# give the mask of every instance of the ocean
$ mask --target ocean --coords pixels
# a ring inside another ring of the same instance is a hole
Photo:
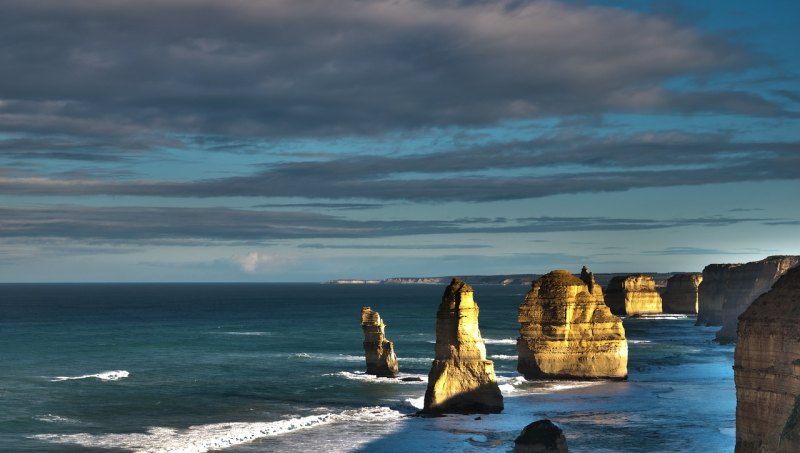
[[[19,452],[201,452],[205,451],[246,452],[509,452],[515,438],[526,424],[546,417],[563,429],[571,452],[731,452],[735,443],[735,390],[733,380],[733,347],[713,343],[715,328],[696,327],[691,316],[663,316],[656,319],[623,319],[629,343],[629,379],[625,381],[559,381],[527,382],[516,373],[517,308],[529,288],[522,286],[475,285],[475,298],[480,307],[480,328],[505,398],[505,412],[491,415],[459,415],[436,418],[409,417],[421,406],[426,384],[365,376],[360,313],[362,305],[378,310],[387,324],[386,337],[394,342],[402,377],[426,378],[433,357],[436,309],[445,286],[432,285],[223,284],[0,284],[0,451]]]

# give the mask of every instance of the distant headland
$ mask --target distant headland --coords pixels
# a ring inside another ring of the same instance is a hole
[[[529,285],[544,274],[502,274],[500,275],[462,275],[457,277],[473,285]],[[437,277],[393,277],[380,280],[364,279],[339,279],[324,282],[328,284],[433,284],[437,285],[448,284],[455,276],[439,276]],[[632,272],[628,273],[596,273],[595,277],[598,283],[604,287],[615,277],[633,275],[633,274],[651,276],[655,281],[656,288],[661,289],[666,287],[667,280],[671,277],[682,272],[657,273],[651,272]]]

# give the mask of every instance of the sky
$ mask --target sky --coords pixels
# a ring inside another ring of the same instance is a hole
[[[800,29],[800,1],[771,1],[337,0],[4,0],[0,6],[0,282],[232,281],[299,282],[417,276],[536,273],[587,266],[596,273],[701,271],[709,263],[754,261],[773,254],[800,254]]]

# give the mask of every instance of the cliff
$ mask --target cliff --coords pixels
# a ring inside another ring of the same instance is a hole
[[[473,298],[473,288],[455,277],[445,291],[437,311],[435,357],[429,375],[427,389],[425,395],[423,413],[497,413],[503,410],[503,399],[496,380],[493,361],[486,360],[485,345],[480,334],[478,321],[479,309]]]
[[[770,291],[757,298],[741,316],[738,325],[738,339],[734,357],[734,374],[737,398],[736,421],[736,453],[800,452],[800,432],[798,428],[800,413],[800,267],[796,267],[781,277]]]
[[[757,297],[766,291],[788,270],[800,263],[800,256],[772,256],[763,260],[729,268],[729,277],[722,280],[728,284],[723,288],[717,287],[717,291],[722,294],[721,319],[722,328],[717,332],[716,339],[723,344],[736,342],[736,330],[738,318]]]
[[[696,314],[698,310],[698,292],[699,286],[703,279],[702,274],[698,273],[688,273],[686,274],[677,274],[667,280],[666,290],[662,297],[663,305],[663,311],[667,313]]]
[[[612,312],[617,315],[626,315],[630,316],[642,314],[657,314],[662,312],[662,301],[660,296],[656,290],[655,280],[650,276],[642,274],[621,276],[612,278],[607,287],[605,297],[605,302],[610,308]]]
[[[363,307],[361,313],[361,324],[364,334],[364,340],[363,344],[365,353],[367,368],[367,374],[371,374],[380,377],[396,377],[398,373],[398,363],[393,348],[393,342],[386,340],[384,332],[385,325],[378,312],[373,310],[369,307]]]
[[[520,336],[517,341],[518,357],[518,371],[528,379],[571,378],[626,378],[628,351],[622,320],[613,315],[603,300],[602,288],[595,280],[593,275],[584,268],[581,279],[563,270],[555,270],[535,281],[519,308]]]

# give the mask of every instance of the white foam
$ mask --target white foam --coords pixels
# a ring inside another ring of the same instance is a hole
[[[308,359],[323,361],[336,361],[359,362],[365,362],[365,356],[359,356],[343,354],[310,353],[302,352],[289,354],[289,357],[293,358]]]
[[[522,376],[497,376],[498,385],[502,393],[507,396],[514,394],[548,394],[556,392],[599,385],[607,381],[528,381]]]
[[[432,358],[420,357],[402,358],[398,357],[397,359],[399,363],[412,363],[431,364],[431,363],[434,359]]]
[[[35,417],[36,420],[44,422],[53,423],[72,424],[76,424],[81,423],[79,420],[60,416],[48,413],[48,414]]]
[[[517,360],[518,358],[519,357],[512,355],[508,355],[497,354],[493,355],[488,356],[490,359],[499,360]]]
[[[33,438],[59,444],[75,444],[89,448],[104,448],[127,449],[140,453],[172,452],[177,453],[200,453],[247,443],[260,438],[279,435],[299,430],[309,429],[328,424],[340,422],[387,420],[398,419],[403,416],[400,412],[384,407],[368,407],[360,409],[348,410],[338,413],[328,413],[268,422],[238,422],[211,424],[194,426],[184,429],[178,429],[167,427],[151,427],[144,433],[94,434],[87,433],[71,434],[43,434],[31,436]]]
[[[241,331],[243,332],[235,331],[229,331],[225,332],[220,332],[220,334],[228,335],[247,336],[268,336],[273,334],[271,332],[261,331]]]
[[[637,317],[638,319],[653,320],[677,320],[688,319],[690,316],[695,317],[694,315],[678,314],[655,314],[653,315],[638,315]]]
[[[323,376],[334,376],[344,378],[350,380],[354,380],[366,382],[397,384],[418,384],[421,382],[427,382],[428,379],[426,375],[405,373],[401,373],[397,378],[391,378],[379,377],[367,374],[362,371],[353,372],[345,371],[339,371],[341,372],[323,374]],[[422,381],[403,381],[402,378],[418,378]]]
[[[129,377],[129,372],[125,370],[113,370],[111,371],[105,371],[98,373],[94,374],[90,374],[78,376],[60,376],[52,378],[50,382],[54,382],[70,380],[76,380],[94,378],[105,381],[114,381],[125,378]]]
[[[628,343],[633,344],[642,344],[651,343],[651,341],[649,340],[633,340],[627,339]]]
[[[413,408],[420,410],[424,408],[424,396],[420,396],[422,397],[414,398],[408,398],[403,401]]]
[[[517,344],[517,340],[512,338],[504,339],[498,339],[484,338],[484,343],[487,344],[496,344],[515,345]]]

